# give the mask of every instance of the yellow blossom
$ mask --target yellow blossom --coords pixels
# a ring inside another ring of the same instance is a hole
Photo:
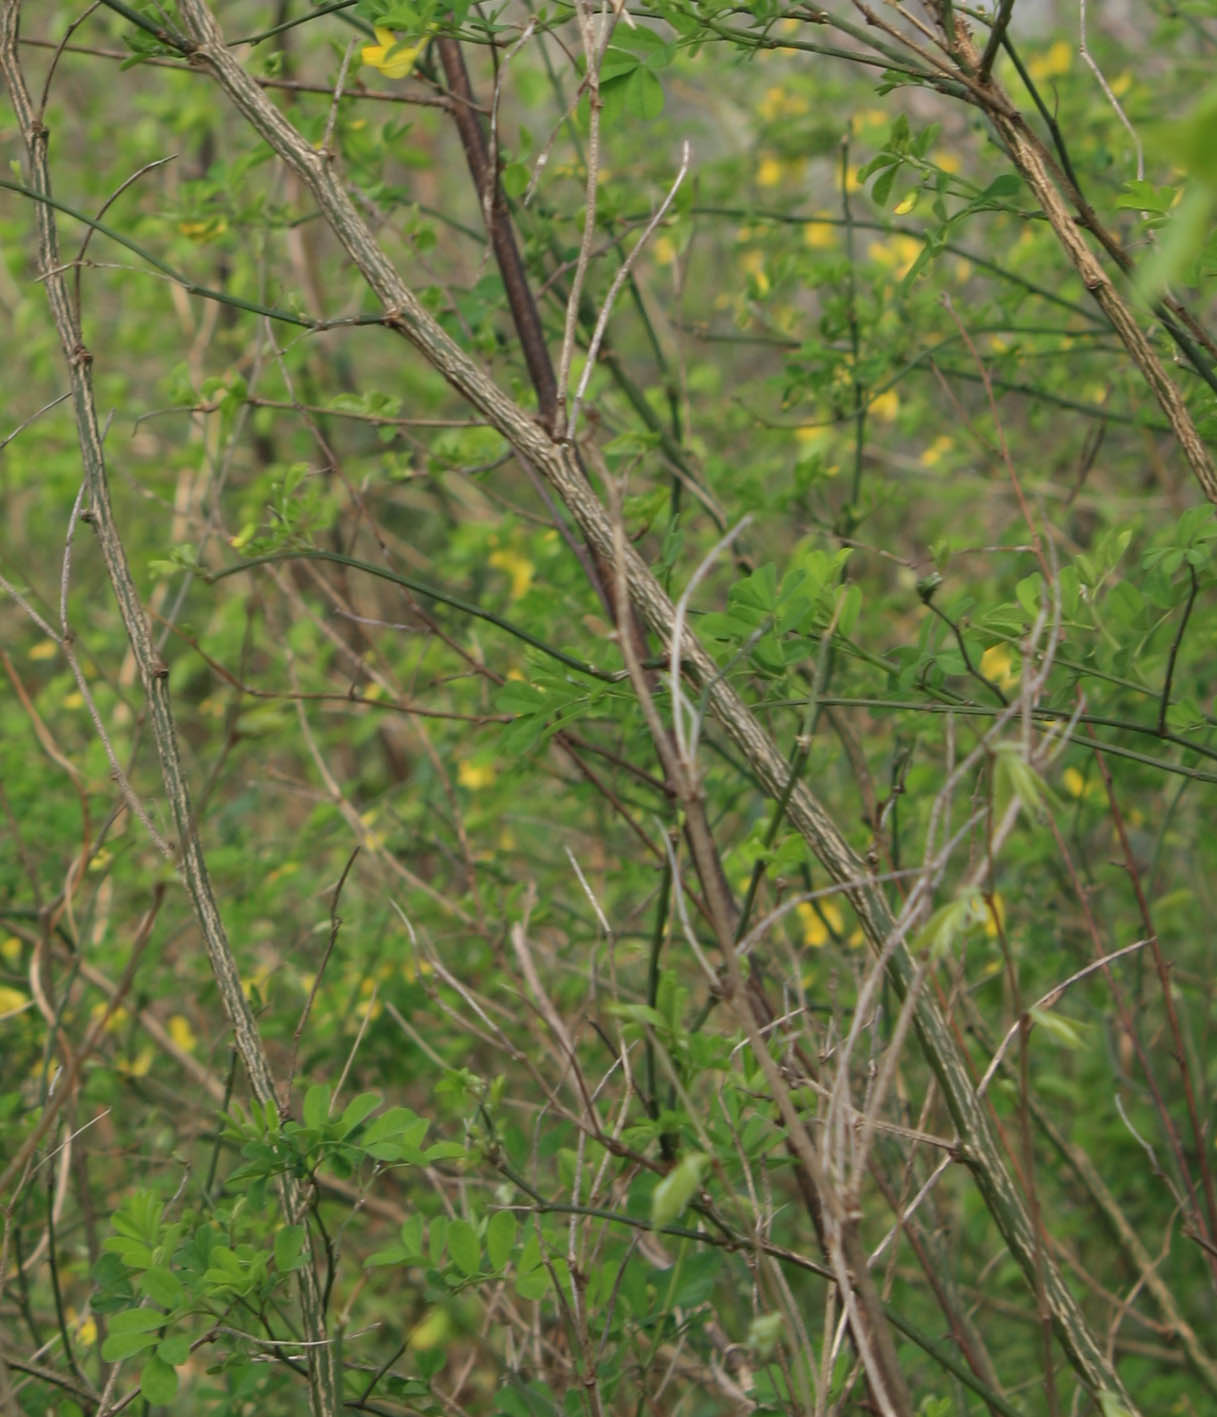
[[[955,153],[945,150],[937,150],[931,157],[932,162],[939,168],[947,173],[954,174],[960,170],[960,161]]]
[[[868,248],[868,257],[878,265],[892,268],[897,279],[902,279],[908,272],[922,250],[922,243],[913,237],[901,235],[897,235],[884,242],[871,242]]]
[[[76,1336],[79,1343],[86,1347],[92,1347],[97,1341],[98,1330],[96,1322],[92,1316],[86,1316],[80,1324]]]
[[[105,1030],[112,1033],[124,1025],[129,1017],[126,1009],[120,1006],[114,1010],[105,1023]],[[108,1005],[103,1001],[98,1001],[91,1010],[91,1019],[95,1020],[105,1014]]]
[[[134,1058],[121,1060],[117,1063],[117,1070],[124,1075],[135,1078],[146,1076],[150,1071],[155,1058],[154,1050],[149,1046],[140,1050]]]
[[[939,435],[921,454],[919,459],[922,465],[928,467],[933,467],[940,463],[944,456],[954,448],[954,439],[948,435]]]
[[[451,1320],[446,1310],[439,1308],[431,1308],[425,1314],[421,1321],[412,1328],[407,1340],[408,1346],[415,1351],[427,1351],[444,1345],[451,1330]]]
[[[654,243],[652,250],[654,258],[659,265],[666,266],[673,264],[676,258],[676,249],[670,238],[662,234]]]
[[[1003,898],[1000,894],[995,892],[992,897],[985,918],[985,932],[989,938],[997,938],[1000,933],[1004,933],[1006,912]]]
[[[805,223],[803,230],[803,238],[806,245],[814,249],[823,249],[835,246],[837,237],[834,225],[822,220],[815,220]]]
[[[775,187],[780,184],[783,176],[783,164],[775,157],[770,154],[761,159],[757,167],[756,180],[759,186],[766,187]]]
[[[986,650],[980,659],[980,673],[1003,689],[1007,689],[1018,681],[1019,671],[1013,652],[1006,643],[997,643]]]
[[[532,563],[524,557],[513,551],[502,549],[491,553],[488,559],[491,566],[506,572],[511,580],[511,595],[513,599],[518,599],[529,589],[535,569]]]
[[[241,986],[246,998],[251,998],[255,989],[264,1000],[271,975],[271,971],[267,966],[263,965],[257,968],[251,978],[242,979]]]
[[[764,269],[764,260],[762,252],[758,250],[752,250],[747,252],[742,256],[740,264],[745,272],[752,277],[757,294],[763,296],[767,294],[771,288],[769,279]]]
[[[434,973],[434,967],[429,960],[411,957],[403,962],[401,969],[402,976],[408,982],[413,982],[421,975],[428,975]]]
[[[896,418],[900,405],[899,397],[894,389],[889,389],[872,399],[869,406],[870,413],[881,420],[890,422]]]
[[[904,215],[910,212],[917,203],[918,194],[915,189],[907,194],[893,209],[894,215]]]
[[[0,1016],[8,1015],[16,1013],[27,1007],[30,1001],[26,995],[17,989],[7,986],[0,986]]]
[[[42,639],[29,650],[29,658],[35,660],[46,660],[54,657],[58,649],[57,643],[51,639]]]
[[[782,116],[794,116],[808,112],[808,100],[801,94],[791,94],[779,85],[767,89],[758,106],[758,113],[764,121],[773,121]]]
[[[495,772],[493,767],[488,764],[481,764],[466,759],[458,765],[457,775],[460,785],[471,790],[478,790],[492,784],[495,779]]]
[[[0,958],[10,965],[15,964],[20,959],[22,952],[22,943],[19,937],[11,935],[0,941]]]
[[[1105,790],[1101,782],[1095,779],[1088,781],[1076,767],[1068,767],[1062,775],[1062,787],[1072,798],[1083,798],[1089,800],[1102,800],[1105,796]]]
[[[377,43],[363,47],[361,56],[363,65],[376,69],[389,79],[400,79],[409,75],[426,43],[425,38],[413,46],[400,43],[393,31],[377,26],[375,32]]]
[[[197,243],[205,243],[216,239],[227,231],[227,220],[218,214],[201,219],[187,219],[179,222],[178,227],[180,234]]]
[[[183,1051],[189,1053],[194,1051],[197,1045],[197,1038],[187,1018],[181,1014],[174,1014],[168,1021],[167,1027],[170,1037],[177,1047]]]
[[[813,948],[819,948],[828,943],[834,934],[842,934],[844,927],[844,920],[840,909],[833,900],[820,901],[818,911],[810,902],[804,902],[795,907],[795,913],[802,927],[804,944]]]
[[[69,710],[74,710],[80,708],[84,702],[82,694],[78,691],[73,691],[64,696],[63,707]]]
[[[378,814],[375,808],[360,814],[360,823],[365,829],[363,844],[366,849],[373,852],[381,850],[386,842],[383,834],[373,829]]]
[[[1067,73],[1070,67],[1073,53],[1071,46],[1065,40],[1058,40],[1043,54],[1031,60],[1027,65],[1027,70],[1032,80],[1038,83],[1048,79],[1059,77]]]

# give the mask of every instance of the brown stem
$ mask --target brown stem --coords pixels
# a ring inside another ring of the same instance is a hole
[[[550,433],[556,430],[558,403],[556,379],[539,315],[515,237],[503,190],[478,114],[460,42],[451,36],[438,36],[434,42],[450,90],[457,102],[452,105],[452,114],[479,199],[487,231],[503,282],[510,312],[537,398],[541,421]]]

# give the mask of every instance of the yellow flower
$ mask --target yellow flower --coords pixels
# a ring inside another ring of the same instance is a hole
[[[529,589],[535,569],[532,563],[518,553],[508,550],[497,550],[492,552],[488,559],[490,565],[507,573],[511,580],[511,597],[516,600]]]
[[[1082,798],[1093,801],[1105,799],[1105,790],[1100,780],[1094,779],[1087,781],[1076,767],[1068,767],[1062,775],[1062,787],[1072,798]]]
[[[840,934],[844,927],[844,919],[838,906],[832,900],[826,900],[819,903],[819,911],[809,902],[800,903],[794,910],[802,926],[804,944],[813,948],[820,948],[832,938],[830,931]]]
[[[934,467],[941,461],[945,454],[952,450],[954,446],[954,440],[948,435],[938,435],[930,446],[923,451],[919,459],[923,466]]]
[[[363,844],[364,848],[375,853],[384,847],[385,841],[384,835],[373,828],[379,812],[375,808],[360,815],[360,824],[365,830]]]
[[[46,660],[54,657],[58,649],[56,641],[49,639],[43,639],[36,644],[29,650],[29,658],[36,660]]]
[[[180,233],[189,239],[201,244],[214,240],[228,231],[225,217],[215,215],[202,219],[186,219],[179,222],[178,227]]]
[[[758,113],[766,121],[773,121],[779,117],[802,114],[808,110],[807,99],[800,94],[791,94],[778,85],[767,90],[758,106]]]
[[[1069,71],[1072,55],[1071,45],[1062,40],[1057,40],[1046,53],[1030,61],[1026,67],[1031,78],[1037,83],[1048,79],[1062,76]]]
[[[19,937],[11,935],[0,941],[0,958],[10,965],[16,964],[21,957],[22,951],[22,943]]]
[[[0,986],[0,1016],[16,1013],[27,1007],[30,1001],[28,997],[18,990],[7,986]]]
[[[446,1311],[439,1308],[431,1308],[425,1314],[421,1321],[414,1326],[408,1337],[408,1346],[415,1351],[427,1351],[442,1346],[448,1338],[451,1328],[451,1320]]]
[[[752,277],[755,291],[760,296],[764,296],[770,291],[770,281],[764,269],[764,258],[762,252],[754,249],[745,253],[741,258],[740,264],[745,272]]]
[[[980,658],[980,673],[1004,689],[1009,688],[1018,681],[1019,670],[1010,647],[1002,642],[988,648]]]
[[[458,765],[457,777],[460,785],[473,790],[477,790],[492,784],[495,778],[495,770],[489,765],[481,764],[466,760]]]
[[[894,268],[897,279],[902,279],[908,272],[922,250],[922,243],[913,237],[898,235],[885,242],[871,242],[868,248],[868,257],[878,265]]]
[[[184,1015],[174,1014],[168,1021],[167,1027],[170,1036],[174,1043],[183,1051],[189,1053],[194,1051],[197,1044],[197,1039],[189,1022]]]
[[[808,451],[813,449],[819,444],[829,442],[831,435],[829,429],[823,426],[811,425],[797,427],[794,431],[795,439]]]
[[[822,249],[834,246],[836,242],[836,236],[835,225],[823,220],[813,220],[805,224],[803,230],[803,238],[806,245],[814,249]]]
[[[363,65],[376,69],[389,79],[400,79],[409,75],[426,43],[426,38],[414,45],[402,44],[392,30],[375,26],[376,44],[363,47],[361,56]]]
[[[990,938],[997,938],[1000,932],[1004,932],[1006,912],[1003,898],[1000,894],[995,892],[992,897],[990,908],[986,911],[984,926],[986,935]]]
[[[155,1052],[150,1046],[142,1049],[131,1059],[120,1059],[117,1064],[117,1071],[126,1076],[136,1078],[148,1075],[155,1059]]]
[[[759,186],[766,187],[776,187],[781,183],[783,174],[783,165],[775,156],[769,155],[762,158],[758,165],[756,173],[756,180]]]
[[[406,981],[412,983],[421,975],[431,975],[434,971],[434,967],[429,960],[411,958],[404,961],[401,967],[401,974]]]
[[[656,239],[652,249],[653,256],[657,263],[663,266],[672,265],[676,258],[676,249],[670,238],[664,234]]]
[[[885,421],[893,421],[898,412],[900,404],[898,395],[895,391],[889,389],[872,400],[870,404],[870,412],[876,417]]]

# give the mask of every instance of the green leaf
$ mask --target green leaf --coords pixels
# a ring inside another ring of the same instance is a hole
[[[137,1286],[140,1291],[155,1303],[166,1309],[172,1309],[182,1302],[184,1295],[184,1289],[179,1279],[165,1266],[155,1266],[150,1268],[140,1277]]]
[[[1049,1008],[1032,1007],[1029,1012],[1034,1022],[1067,1048],[1076,1051],[1088,1046],[1082,1034],[1082,1027]]]
[[[968,929],[985,922],[987,914],[983,898],[978,889],[972,888],[962,891],[957,897],[935,911],[916,936],[912,948],[917,952],[928,951],[933,960],[941,958]]]
[[[1100,1393],[1099,1398],[1102,1417],[1133,1417],[1131,1410],[1122,1400],[1119,1396],[1108,1390]]]
[[[140,1377],[140,1392],[150,1405],[167,1405],[175,1400],[178,1389],[178,1377],[174,1367],[170,1365],[157,1355],[152,1355],[144,1365]]]
[[[110,1330],[102,1347],[102,1356],[106,1361],[117,1362],[157,1344],[157,1330],[164,1326],[167,1316],[158,1310],[149,1308],[139,1308],[114,1314],[110,1320]]]
[[[340,1119],[340,1135],[346,1137],[381,1104],[382,1098],[380,1094],[372,1092],[365,1092],[355,1097],[345,1108]]]
[[[306,1236],[305,1228],[301,1225],[284,1226],[276,1232],[274,1239],[274,1256],[276,1268],[283,1274],[298,1268],[302,1261],[302,1254]]]
[[[681,1215],[698,1190],[703,1176],[711,1160],[705,1153],[693,1152],[685,1155],[659,1183],[652,1192],[651,1207],[651,1224],[657,1228],[670,1224]]]
[[[175,1333],[165,1336],[158,1345],[156,1350],[157,1354],[163,1361],[171,1366],[180,1366],[189,1359],[191,1347],[191,1337],[185,1333]]]
[[[364,1261],[365,1267],[382,1267],[399,1264],[409,1261],[412,1257],[405,1247],[397,1242],[374,1252]]]
[[[491,1268],[496,1271],[501,1271],[506,1265],[515,1247],[518,1230],[518,1224],[513,1212],[503,1210],[495,1212],[488,1221],[485,1238],[487,1255]]]
[[[447,1240],[448,1252],[455,1266],[467,1277],[474,1275],[480,1271],[481,1248],[477,1230],[468,1222],[460,1218],[449,1221]]]
[[[155,1330],[163,1326],[167,1317],[163,1312],[148,1306],[124,1311],[113,1315],[110,1321],[110,1334],[144,1333]]]
[[[422,1257],[424,1253],[423,1221],[421,1215],[415,1214],[407,1218],[401,1225],[399,1231],[400,1244],[406,1258],[417,1259]]]
[[[785,1318],[779,1311],[767,1314],[754,1316],[749,1325],[747,1342],[750,1349],[763,1361],[768,1361],[775,1350],[785,1326]]]
[[[995,794],[999,810],[1004,810],[1005,804],[1014,796],[1036,820],[1042,820],[1050,806],[1056,806],[1055,797],[1045,781],[1027,760],[1018,744],[1008,742],[999,744],[994,755]]]
[[[323,1130],[329,1118],[330,1102],[330,1090],[325,1084],[312,1084],[307,1091],[302,1110],[302,1117],[307,1126],[318,1131]]]
[[[664,1017],[653,1007],[639,1003],[620,1002],[608,1005],[608,1013],[634,1023],[646,1024],[662,1030],[666,1024]]]

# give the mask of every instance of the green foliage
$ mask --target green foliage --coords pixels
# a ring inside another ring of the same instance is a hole
[[[229,49],[371,225],[382,259],[500,393],[470,402],[396,330],[299,180],[173,37],[186,20],[170,6],[101,6],[70,33],[56,7],[25,7],[20,61],[47,111],[61,265],[81,314],[122,543],[166,676],[192,809],[174,812],[161,770],[162,709],[142,692],[87,496],[64,356],[48,312],[24,127],[8,123],[0,295],[18,358],[6,392],[0,729],[0,1170],[5,1173],[4,1360],[18,1412],[136,1410],[276,1417],[306,1408],[311,1287],[349,1408],[426,1413],[863,1412],[877,1407],[840,1292],[839,1234],[867,1256],[912,1413],[1210,1411],[1217,1387],[1207,1335],[1215,1264],[1211,957],[1217,768],[1210,623],[1217,523],[1147,373],[1086,288],[953,46],[832,11],[663,0],[610,17],[560,4],[510,10],[406,0],[270,6],[217,7]],[[1041,42],[1014,25],[992,55],[994,80],[1043,153],[1082,233],[1209,449],[1214,445],[1212,5],[1089,18],[1098,86],[1061,14]],[[1126,1394],[1078,1373],[1044,1323],[1045,1279],[1011,1254],[994,1190],[945,1103],[943,1063],[863,927],[868,898],[891,912],[981,1110],[1001,1129],[1002,1165]],[[680,607],[720,677],[676,686],[653,599],[639,628],[623,622],[612,559],[582,543],[579,498],[620,510],[621,538]],[[551,410],[520,331],[519,276],[569,407],[607,310],[569,458],[581,481],[567,502],[544,476]],[[447,94],[457,40],[503,202],[475,189]],[[192,820],[233,958],[217,962],[179,873]],[[789,808],[806,785],[856,861],[818,851]],[[809,1169],[761,1064],[767,1047],[817,1162]],[[257,1095],[234,1048],[252,1028],[275,1088]],[[712,703],[721,682],[747,702],[756,724],[730,734]],[[501,210],[523,265],[505,276],[485,225]],[[526,412],[532,453],[505,435],[502,402]],[[988,21],[955,8],[983,53]]]

